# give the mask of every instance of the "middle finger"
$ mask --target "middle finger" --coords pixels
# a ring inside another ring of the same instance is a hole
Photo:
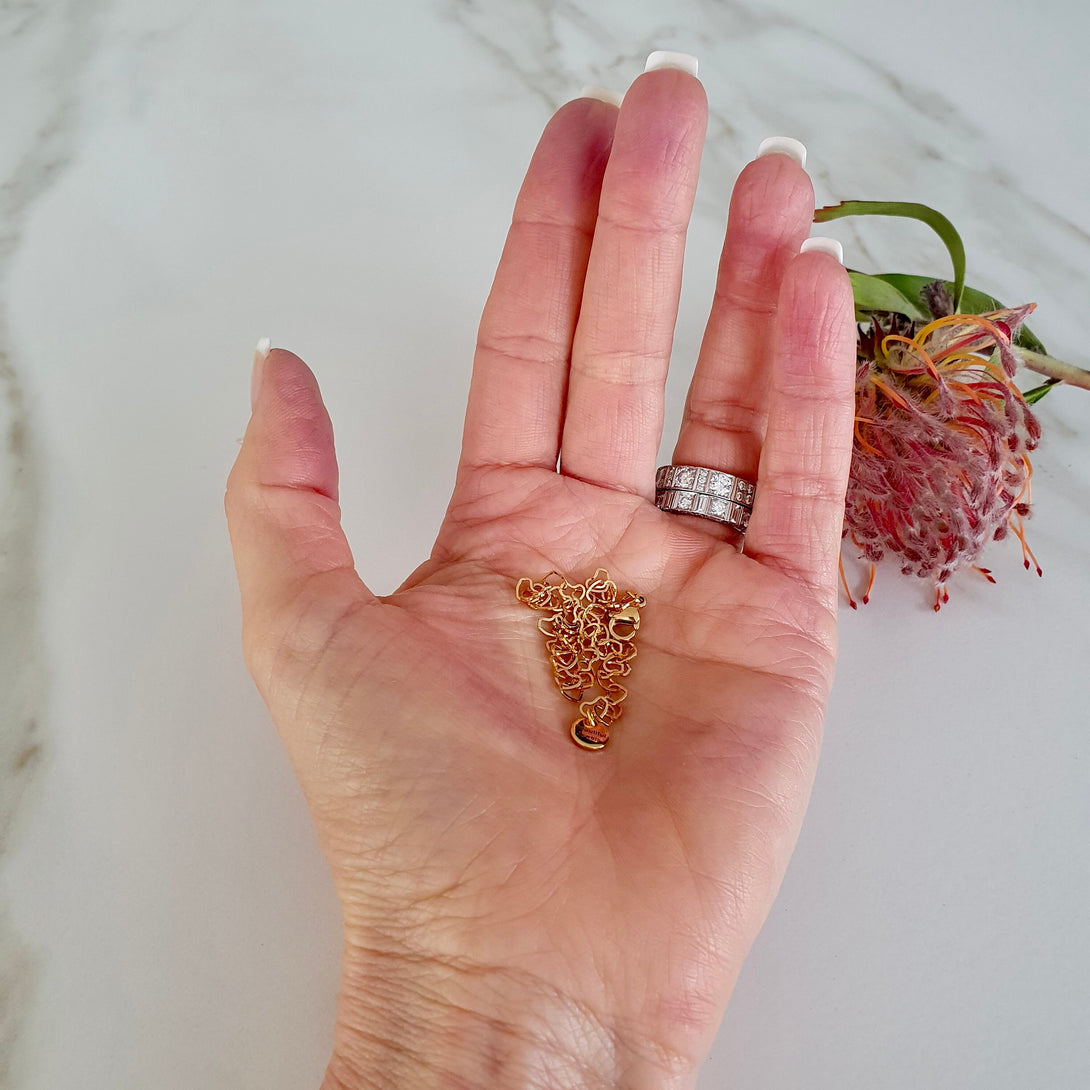
[[[702,85],[686,71],[665,68],[642,75],[627,92],[618,117],[611,154],[606,167],[572,355],[560,463],[562,474],[653,498],[656,457],[662,430],[664,387],[678,308],[685,237],[694,199],[707,119],[707,101]]]

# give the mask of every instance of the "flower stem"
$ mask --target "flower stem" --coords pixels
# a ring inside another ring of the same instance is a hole
[[[1026,368],[1035,372],[1068,384],[1090,390],[1090,371],[1054,358],[1045,354],[1022,348],[1016,352]]]

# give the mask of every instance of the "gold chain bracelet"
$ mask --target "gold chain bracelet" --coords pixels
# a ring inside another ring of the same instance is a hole
[[[609,740],[609,729],[620,717],[627,690],[617,680],[629,675],[636,650],[634,639],[641,622],[639,610],[645,606],[645,597],[630,591],[619,593],[605,569],[599,568],[586,584],[573,584],[557,572],[549,572],[539,583],[524,577],[516,585],[517,600],[531,608],[551,614],[538,620],[538,629],[544,634],[556,684],[565,698],[579,705],[580,716],[570,726],[574,742],[587,749],[602,749]],[[600,692],[583,699],[595,687]]]

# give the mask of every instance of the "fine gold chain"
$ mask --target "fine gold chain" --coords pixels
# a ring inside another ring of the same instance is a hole
[[[640,624],[640,610],[645,604],[644,596],[630,591],[619,593],[605,569],[599,568],[585,584],[572,584],[558,572],[549,572],[539,583],[524,577],[516,585],[517,599],[530,608],[550,614],[538,620],[538,629],[544,634],[556,684],[566,699],[579,704],[580,715],[571,726],[572,740],[587,749],[602,749],[609,740],[609,729],[620,717],[627,690],[617,679],[629,676],[636,649],[634,638]],[[597,687],[598,695],[583,696]]]

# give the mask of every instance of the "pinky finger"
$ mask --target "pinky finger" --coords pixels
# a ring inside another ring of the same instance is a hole
[[[768,422],[759,466],[758,485],[745,544],[745,553],[828,592],[833,601],[853,437],[856,334],[852,286],[840,261],[829,251],[800,253],[789,265],[781,285],[773,341]]]

